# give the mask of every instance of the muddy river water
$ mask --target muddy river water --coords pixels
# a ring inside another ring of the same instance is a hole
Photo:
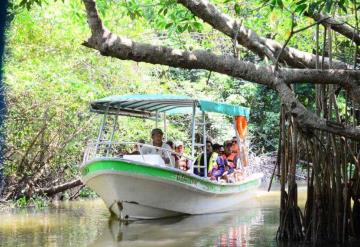
[[[250,246],[295,246],[284,243],[277,243],[275,239],[279,218],[279,191],[269,192],[260,189],[254,193],[254,199],[248,201],[232,212],[191,216],[184,216],[158,220],[147,220],[124,223],[109,219],[109,213],[101,199],[66,202],[62,202],[45,209],[25,209],[3,210],[0,214],[0,246],[108,246],[239,246],[243,247]],[[305,188],[300,188],[300,204],[304,204]]]

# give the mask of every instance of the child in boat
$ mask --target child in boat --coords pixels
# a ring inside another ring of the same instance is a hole
[[[186,171],[189,169],[190,169],[190,165],[188,164],[188,160],[183,156],[184,150],[184,145],[182,141],[176,141],[174,144],[175,148],[175,152],[179,154],[174,154],[175,163],[175,167],[180,169]]]
[[[145,140],[143,139],[139,139],[137,144],[134,145],[134,147],[133,151],[129,154],[133,155],[140,154],[141,144],[145,144]]]
[[[231,169],[235,169],[236,167],[237,160],[238,158],[237,153],[233,152],[232,150],[233,144],[231,140],[228,140],[224,142],[224,153],[223,157],[228,161],[229,167]]]
[[[242,176],[242,172],[239,154],[234,150],[238,150],[239,149],[234,149],[234,145],[238,146],[234,137],[233,140],[228,140],[224,142],[225,151],[223,157],[227,160],[228,164],[228,168],[227,166],[224,174],[227,178],[227,182],[235,182],[241,180]]]

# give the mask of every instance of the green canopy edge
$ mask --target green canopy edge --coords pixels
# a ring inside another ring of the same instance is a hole
[[[167,94],[131,94],[127,95],[116,95],[110,96],[91,102],[90,107],[92,112],[105,113],[108,106],[110,112],[122,114],[123,113],[129,113],[136,114],[136,116],[149,116],[155,112],[165,112],[170,115],[173,114],[191,114],[193,104],[196,104],[201,111],[219,113],[231,116],[245,116],[249,121],[250,109],[246,107],[215,102],[207,100],[201,100],[193,99],[187,96],[182,96]]]

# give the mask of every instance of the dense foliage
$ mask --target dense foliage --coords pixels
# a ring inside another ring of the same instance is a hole
[[[268,88],[218,74],[200,70],[186,70],[142,64],[140,68],[138,64],[99,56],[97,52],[90,52],[80,44],[89,36],[83,5],[80,0],[70,1],[43,1],[21,0],[12,5],[13,19],[8,34],[8,47],[6,55],[6,77],[9,111],[5,129],[7,143],[5,169],[9,184],[23,183],[22,189],[29,187],[28,181],[35,181],[37,186],[46,186],[68,180],[77,175],[77,167],[80,162],[85,143],[95,135],[97,118],[90,115],[88,111],[88,104],[91,100],[112,94],[141,93],[173,93],[208,98],[214,100],[251,107],[250,132],[252,144],[251,149],[256,152],[267,152],[276,150],[278,143],[278,119],[280,108],[278,96]],[[248,61],[255,61],[261,64],[268,63],[247,50],[233,43],[232,39],[226,39],[207,25],[195,18],[189,11],[172,0],[145,1],[110,1],[102,0],[96,3],[104,22],[112,31],[143,42],[166,44],[183,49],[205,48],[217,53],[230,54]],[[267,36],[282,42],[289,36],[292,24],[291,10],[297,15],[296,28],[302,28],[314,22],[309,18],[299,17],[320,7],[330,11],[336,7],[348,6],[351,1],[326,1],[327,5],[314,1],[215,1],[225,13],[241,17],[246,25],[256,31],[261,30]],[[149,138],[147,129],[152,127],[151,123],[145,123],[149,127],[144,129],[142,121],[126,119],[122,123],[120,132],[124,139]],[[312,52],[313,34],[311,30],[306,30],[292,37],[289,44],[303,50]],[[294,87],[300,100],[309,108],[314,108],[314,87],[307,85],[301,85]],[[352,48],[340,38],[335,51],[339,54],[351,54]],[[170,139],[186,139],[186,132],[171,127]],[[221,140],[220,134],[226,133],[213,126],[211,134],[216,140]],[[212,125],[217,126],[219,120],[210,118]],[[180,125],[181,130],[186,130],[186,124]],[[135,122],[135,128],[131,129],[127,127]],[[52,181],[55,176],[60,179]],[[174,122],[181,123],[176,118]]]
[[[42,3],[41,7],[34,4],[32,8],[17,8],[7,35],[9,44],[6,53],[5,77],[8,107],[8,115],[4,130],[7,142],[4,168],[8,186],[3,195],[7,198],[24,194],[31,195],[32,187],[43,187],[58,184],[76,177],[85,143],[96,135],[98,118],[88,112],[88,102],[112,94],[141,93],[173,93],[206,98],[251,107],[251,129],[254,150],[263,152],[275,150],[277,141],[277,128],[278,104],[268,104],[278,100],[275,94],[263,87],[217,74],[199,70],[187,71],[160,66],[140,65],[99,56],[96,52],[90,52],[81,45],[88,33],[83,7],[80,1]],[[184,20],[191,17],[181,11],[170,11],[173,1],[165,1],[157,7],[156,11],[138,11],[131,6],[133,1],[125,1],[120,4],[110,1],[99,1],[99,8],[105,22],[118,32],[145,41],[152,39],[162,42],[162,35],[170,36],[171,45],[191,49],[200,43],[211,49],[231,51],[231,43],[221,40],[221,43],[211,42],[208,36],[217,36],[209,31],[201,35],[195,31],[205,28],[198,22],[182,26],[179,15],[183,15]],[[123,119],[119,129],[124,140],[149,139],[148,130],[153,124],[146,121],[147,128],[143,128],[143,120]],[[169,139],[185,139],[187,133],[178,129],[187,130],[186,123],[177,128],[171,126]],[[219,119],[209,119],[214,126],[211,130],[211,135],[217,140],[222,141],[220,134],[230,134],[221,130],[222,125],[218,125]],[[121,22],[110,22],[113,16],[123,15]],[[178,33],[186,30],[192,32],[181,37]],[[150,24],[135,16],[153,20]],[[245,51],[244,56],[254,59]],[[257,101],[264,96],[267,101]],[[173,122],[182,123],[175,118]],[[173,24],[167,24],[173,18]]]
[[[290,240],[334,240],[344,242],[351,236],[359,239],[360,182],[358,152],[358,142],[360,135],[358,111],[359,95],[358,47],[360,43],[358,28],[358,12],[360,3],[356,0],[327,1],[307,0],[257,0],[253,1],[233,0],[194,1],[190,0],[129,0],[125,1],[83,0],[86,10],[88,27],[80,0],[61,3],[38,0],[18,0],[12,6],[14,21],[9,34],[11,47],[8,51],[7,67],[9,118],[5,129],[8,141],[5,171],[8,177],[8,189],[6,199],[20,197],[19,204],[25,204],[36,188],[57,184],[75,176],[83,147],[95,132],[96,119],[87,114],[86,106],[91,99],[113,94],[153,92],[183,94],[252,107],[251,122],[252,149],[258,152],[278,151],[278,172],[281,184],[281,200],[280,225],[276,238]],[[120,124],[118,137],[125,139],[148,138],[149,122],[124,119]],[[307,168],[308,179],[308,199],[304,215],[297,202],[296,168],[301,164]],[[217,119],[209,114],[211,136],[217,141],[228,134],[221,125],[231,123],[226,119]],[[171,128],[170,139],[185,139],[189,119],[183,121],[175,117],[170,120],[180,126]],[[177,68],[133,64],[115,60],[108,57],[172,66]],[[83,45],[91,49],[85,50],[80,44],[85,39]],[[263,85],[258,86],[243,80]]]

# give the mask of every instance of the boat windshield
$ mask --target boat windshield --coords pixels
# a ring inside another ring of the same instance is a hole
[[[88,145],[84,155],[84,158],[83,162],[84,164],[88,161],[96,159],[106,158],[125,159],[127,160],[141,162],[146,164],[155,165],[166,167],[172,167],[176,168],[176,158],[180,158],[184,160],[189,164],[193,163],[194,161],[192,158],[184,154],[180,154],[168,149],[158,147],[151,145],[138,142],[112,141],[91,141]],[[148,149],[155,150],[151,153],[145,153],[144,150]]]

